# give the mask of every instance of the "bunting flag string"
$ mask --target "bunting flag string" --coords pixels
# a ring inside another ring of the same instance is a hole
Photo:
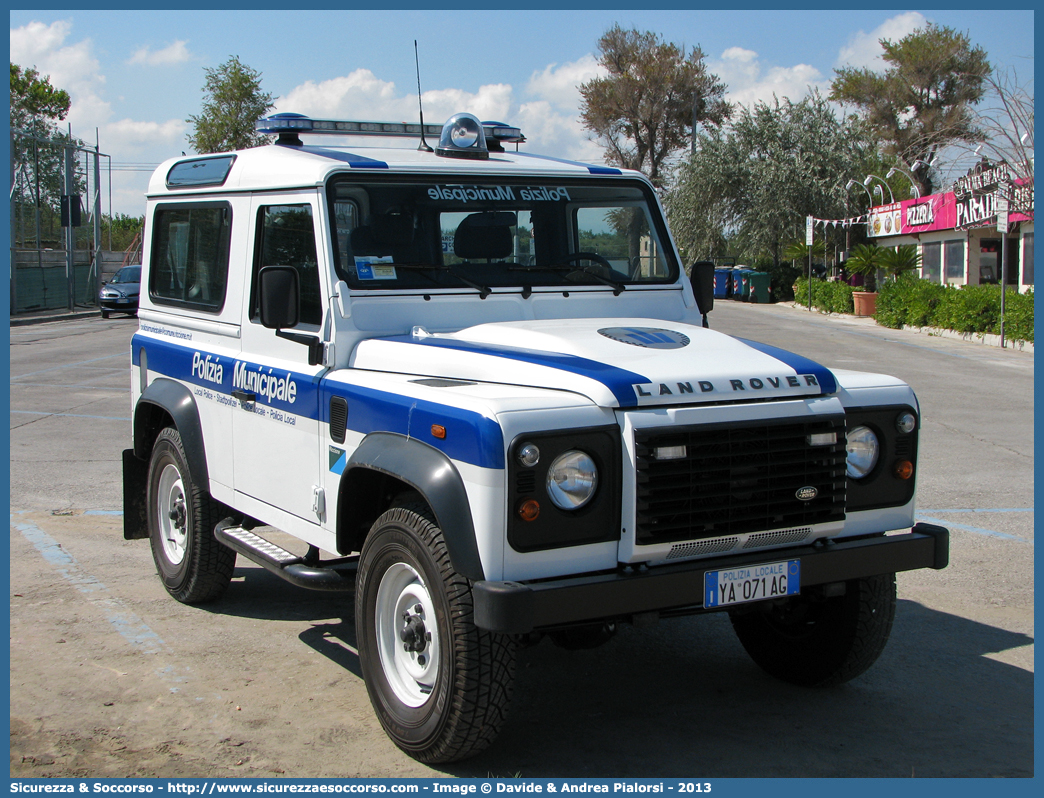
[[[833,226],[842,227],[846,229],[854,225],[863,224],[868,224],[868,215],[865,214],[860,216],[843,219],[822,219],[815,217],[811,217],[814,225],[822,227],[824,231]]]

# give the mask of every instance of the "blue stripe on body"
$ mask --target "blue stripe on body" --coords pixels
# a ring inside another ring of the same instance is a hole
[[[837,382],[833,374],[825,367],[809,359],[782,349],[758,342],[736,337],[735,339],[754,349],[778,360],[793,369],[799,374],[810,374],[814,376],[819,384],[823,395],[834,394],[837,390]]]
[[[618,176],[622,175],[622,171],[618,168],[594,165],[575,161],[537,154],[517,152],[511,155],[538,159],[586,168],[590,174],[599,175],[614,175]]]
[[[452,459],[491,469],[503,469],[505,465],[503,432],[497,421],[477,413],[446,405],[355,385],[329,381],[323,381],[323,398],[320,407],[322,424],[329,424],[329,397],[342,396],[348,403],[348,429],[363,434],[378,432],[391,432],[411,437],[440,450]],[[446,429],[445,438],[435,438],[431,431],[432,425],[440,425]]]
[[[604,385],[612,392],[620,407],[636,407],[638,402],[632,385],[652,382],[647,377],[612,365],[573,355],[487,344],[481,344],[446,338],[415,338],[411,336],[396,336],[380,340],[450,349],[505,358],[556,369],[592,379]]]
[[[348,163],[353,168],[389,169],[388,163],[352,153],[315,146],[303,146],[295,149],[312,154]]]
[[[265,367],[263,372],[277,378],[294,380],[297,389],[294,403],[258,394],[256,404],[260,407],[270,407],[328,424],[330,396],[343,396],[349,403],[348,429],[359,433],[390,432],[411,436],[438,449],[454,460],[492,469],[504,469],[504,447],[502,431],[495,420],[474,412],[389,392],[329,381],[324,374],[313,375]],[[237,362],[244,364],[249,372],[256,372],[260,365],[247,360],[222,355],[217,357],[202,349],[137,335],[132,340],[134,353],[145,347],[150,371],[195,385],[225,396],[232,396],[234,367]],[[203,379],[191,368],[196,351],[204,358],[211,354],[211,362],[222,365],[221,384]],[[447,432],[445,439],[437,439],[430,433],[433,423],[445,427]]]

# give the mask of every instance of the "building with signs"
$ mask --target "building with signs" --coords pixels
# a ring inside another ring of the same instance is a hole
[[[867,221],[868,235],[882,246],[916,244],[922,257],[921,277],[937,283],[955,285],[994,284],[1001,282],[1002,248],[1007,249],[1006,282],[1024,292],[1034,285],[1033,183],[1018,179],[1004,166],[981,164],[972,173],[957,180],[949,191],[871,208]],[[998,225],[998,209],[1002,214]]]

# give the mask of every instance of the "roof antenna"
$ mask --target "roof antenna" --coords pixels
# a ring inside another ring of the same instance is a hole
[[[421,142],[418,148],[419,151],[429,152],[433,152],[433,148],[426,143],[424,131],[423,109],[421,99],[421,88],[419,68],[419,58],[417,40],[414,41],[415,49],[415,58],[418,89],[418,103],[420,120]]]

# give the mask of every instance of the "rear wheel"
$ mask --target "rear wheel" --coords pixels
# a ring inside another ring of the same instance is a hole
[[[200,603],[216,599],[225,591],[232,577],[236,556],[235,552],[221,544],[213,535],[213,529],[221,519],[224,507],[193,481],[180,435],[175,428],[167,427],[160,432],[154,445],[149,466],[147,503],[150,540],[154,560],[164,586],[173,597],[184,603]]]
[[[453,570],[441,532],[424,506],[413,505],[390,509],[375,522],[363,546],[357,575],[355,616],[362,670],[371,702],[385,731],[402,750],[424,763],[448,762],[474,755],[493,742],[506,716],[512,690],[517,643],[512,637],[479,630],[474,624],[470,582]]]
[[[845,582],[845,594],[827,597],[813,593],[761,608],[744,608],[730,613],[731,621],[740,641],[750,656],[763,670],[784,681],[803,686],[832,686],[848,681],[866,671],[878,658],[886,645],[894,618],[896,597],[894,573]]]

